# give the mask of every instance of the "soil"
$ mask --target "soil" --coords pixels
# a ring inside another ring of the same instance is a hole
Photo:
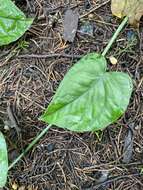
[[[15,3],[29,17],[36,17],[30,29],[24,35],[20,40],[0,49],[0,113],[1,123],[7,121],[7,106],[11,105],[14,116],[20,131],[18,131],[14,128],[10,129],[1,129],[5,135],[8,146],[9,161],[12,162],[45,126],[47,125],[37,120],[51,100],[56,89],[66,73],[72,65],[76,63],[79,58],[90,52],[102,52],[121,21],[112,15],[110,8],[110,1],[100,0],[24,0],[22,1],[16,0]],[[107,55],[108,65],[108,70],[121,71],[126,72],[132,77],[134,85],[134,90],[127,110],[123,116],[115,123],[106,128],[103,132],[95,133],[76,133],[64,130],[53,126],[49,131],[31,150],[30,152],[9,171],[8,181],[7,186],[3,189],[44,190],[103,190],[138,190],[143,189],[143,178],[142,174],[143,166],[143,70],[143,23],[141,20],[140,28],[136,30],[127,25],[123,30]],[[78,27],[74,42],[70,43],[63,40],[63,19],[66,9],[70,9],[78,11],[80,18]],[[132,127],[133,131],[132,142],[133,144],[130,157],[128,162],[123,162],[125,140]],[[89,33],[83,33],[81,28],[87,20],[93,31]],[[118,60],[118,64],[112,65],[108,58],[112,55]]]

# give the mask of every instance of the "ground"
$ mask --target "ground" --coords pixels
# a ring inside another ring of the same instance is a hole
[[[51,100],[54,93],[65,74],[80,57],[90,52],[102,52],[119,24],[120,20],[112,16],[110,8],[110,1],[102,0],[92,0],[88,1],[82,0],[14,0],[18,7],[23,10],[28,17],[36,17],[31,27],[20,40],[9,45],[1,48],[0,57],[0,113],[1,123],[7,121],[7,106],[11,106],[18,123],[19,131],[14,128],[8,130],[2,129],[8,145],[9,161],[12,162],[19,154],[45,126],[47,125],[37,120]],[[52,127],[46,135],[33,147],[29,153],[10,170],[7,185],[4,189],[42,190],[72,190],[76,189],[85,190],[115,190],[136,190],[143,189],[143,177],[141,174],[143,166],[143,131],[142,127],[143,123],[143,44],[143,23],[141,20],[140,28],[136,30],[127,25],[112,47],[107,56],[109,70],[122,71],[127,72],[133,80],[134,88],[128,109],[122,117],[115,123],[106,128],[103,132],[96,133],[76,133],[60,129],[56,127]],[[63,18],[64,12],[69,8],[79,11],[80,18],[77,33],[73,43],[63,41]],[[123,161],[124,153],[124,144],[131,131],[133,147],[131,147],[128,163]],[[91,30],[90,33],[83,33],[81,28],[88,21]],[[118,61],[117,65],[112,65],[108,58],[113,55]]]

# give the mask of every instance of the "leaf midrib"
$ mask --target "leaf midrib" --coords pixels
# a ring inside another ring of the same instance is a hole
[[[100,74],[100,76],[96,78],[97,80],[94,79],[92,83],[89,88],[85,91],[79,96],[75,99],[72,100],[66,104],[56,110],[54,110],[47,114],[50,115],[51,115],[56,112],[62,109],[70,104],[72,104],[72,103],[80,98],[90,91],[95,85],[96,84],[102,79],[105,77],[103,76],[107,74],[107,72],[103,72],[105,73]],[[55,101],[53,98],[53,103]],[[98,82],[95,82],[96,81]]]
[[[13,17],[9,16],[11,17],[5,17],[0,15],[0,18],[11,20],[20,21],[24,21],[28,19],[23,15],[23,18],[21,15],[21,19],[19,16],[19,18]]]

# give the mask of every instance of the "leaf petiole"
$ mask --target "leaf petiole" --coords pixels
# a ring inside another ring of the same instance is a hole
[[[125,25],[126,25],[128,21],[128,17],[125,17],[119,26],[110,40],[104,50],[102,54],[104,56],[105,56],[111,47],[114,42],[121,31]]]

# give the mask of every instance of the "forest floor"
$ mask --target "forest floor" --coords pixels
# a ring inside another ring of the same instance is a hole
[[[119,25],[121,21],[112,15],[109,0],[33,0],[15,0],[16,5],[29,17],[36,17],[30,29],[26,32],[22,38],[17,41],[0,49],[0,115],[1,123],[6,123],[10,119],[7,112],[10,108],[20,130],[15,128],[9,129],[3,129],[8,146],[9,163],[13,161],[45,126],[47,125],[37,120],[51,100],[59,84],[68,70],[84,55],[90,52],[102,52],[115,31]],[[107,56],[109,70],[120,71],[128,73],[133,80],[134,88],[128,108],[123,116],[115,123],[107,127],[103,132],[95,133],[76,133],[64,130],[57,127],[52,127],[48,132],[31,150],[30,152],[9,171],[8,183],[4,190],[10,190],[66,190],[138,190],[143,189],[143,178],[142,174],[143,168],[143,68],[143,23],[141,20],[140,29],[136,30],[128,26],[122,31],[113,45]],[[79,22],[75,38],[72,43],[63,41],[63,22],[64,14],[67,9],[77,10],[79,14]],[[114,65],[110,63],[109,56],[114,56],[118,62]],[[125,150],[125,142],[130,141],[130,149]]]

